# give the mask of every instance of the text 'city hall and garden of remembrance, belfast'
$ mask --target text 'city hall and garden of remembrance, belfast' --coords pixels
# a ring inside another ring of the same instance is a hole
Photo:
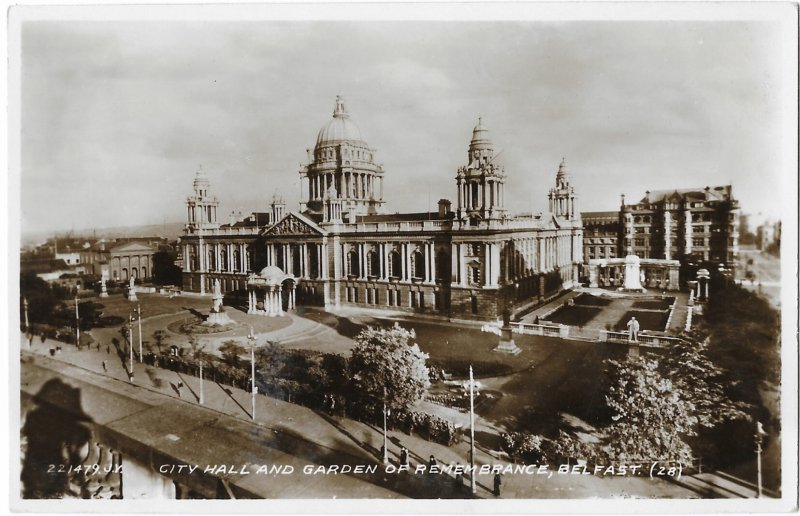
[[[225,293],[245,300],[249,312],[275,316],[301,305],[334,307],[351,306],[408,311],[456,319],[492,320],[507,309],[513,313],[553,296],[577,283],[582,256],[582,225],[564,163],[558,167],[554,187],[549,191],[549,213],[510,215],[506,208],[506,181],[543,181],[526,170],[508,175],[494,160],[495,156],[489,132],[479,119],[469,143],[467,164],[457,169],[455,210],[450,200],[442,199],[433,213],[384,213],[384,170],[348,113],[341,97],[337,97],[332,119],[319,131],[313,152],[309,150],[309,163],[300,169],[305,200],[298,211],[287,211],[283,199],[274,196],[267,212],[255,212],[245,217],[232,214],[227,224],[217,220],[218,201],[210,192],[210,181],[200,169],[194,180],[194,195],[187,199],[188,219],[181,242],[183,258],[183,289],[207,294],[218,279]]]

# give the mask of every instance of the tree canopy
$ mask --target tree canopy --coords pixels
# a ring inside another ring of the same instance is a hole
[[[421,351],[417,344],[409,344],[415,337],[415,332],[404,329],[396,323],[392,328],[375,328],[369,327],[356,336],[356,344],[350,360],[350,370],[354,392],[362,393],[367,403],[386,403],[388,407],[399,409],[407,408],[423,397],[429,385],[429,378],[426,363],[428,355]]]
[[[606,401],[613,414],[614,423],[607,427],[608,450],[613,460],[644,461],[660,460],[689,462],[692,458],[692,451],[684,439],[695,434],[696,417],[694,404],[683,396],[670,379],[666,378],[660,373],[658,361],[643,356],[629,359],[623,362],[607,361],[611,366],[611,384]]]

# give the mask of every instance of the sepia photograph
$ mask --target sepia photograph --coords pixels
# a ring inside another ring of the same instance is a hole
[[[243,512],[470,512],[706,510],[757,512],[797,510],[797,4],[785,3],[575,3],[536,4],[303,4],[139,6],[14,6],[8,11],[9,143],[8,197],[9,469],[11,510],[29,512],[203,512],[220,510]]]

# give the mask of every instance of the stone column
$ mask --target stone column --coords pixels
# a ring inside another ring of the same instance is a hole
[[[282,287],[283,286],[279,285],[276,292],[275,291],[276,299],[276,311],[277,315],[282,315],[284,314],[282,306]]]
[[[363,279],[367,279],[367,264],[366,247],[366,243],[359,243],[360,248],[359,259],[360,263],[359,272],[360,272],[359,277]]]
[[[451,277],[450,279],[452,284],[460,284],[460,244],[455,243],[451,243]]]
[[[190,272],[192,271],[191,264],[191,257],[189,251],[190,248],[188,244],[184,244],[183,248],[184,268],[185,271]]]
[[[388,270],[388,264],[387,243],[379,243],[379,254],[380,258],[379,262],[380,270],[380,280],[386,280],[388,276],[387,272]]]
[[[326,243],[322,243],[320,247],[321,259],[320,263],[321,275],[322,279],[329,279],[328,268],[328,252]]]
[[[405,282],[407,279],[407,263],[406,259],[407,249],[407,243],[401,243],[400,250],[401,265],[401,269],[400,280]]]

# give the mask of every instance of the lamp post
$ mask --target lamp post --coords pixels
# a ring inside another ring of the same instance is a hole
[[[471,490],[473,494],[477,493],[475,467],[475,453],[474,420],[474,382],[472,366],[470,364],[469,372],[470,392],[469,390],[470,398],[470,464],[471,468],[470,481]]]
[[[255,362],[254,355],[255,343],[256,339],[253,333],[252,326],[250,326],[249,333],[247,338],[250,342],[251,358],[251,396],[252,406],[251,415],[253,420],[255,420],[256,393],[255,374]]]
[[[134,373],[133,372],[134,354],[133,349],[132,334],[132,330],[133,314],[129,312],[129,326],[128,337],[130,354],[129,363],[129,381],[133,382]]]
[[[80,348],[80,335],[79,320],[78,297],[76,293],[75,302],[76,327],[76,346],[79,350]]]
[[[199,392],[199,402],[200,404],[204,404],[204,391],[203,364],[202,359],[199,363],[199,377],[200,381]]]
[[[143,359],[143,352],[142,345],[143,347],[142,336],[141,308],[137,302],[138,331],[139,357],[140,364]]]
[[[763,489],[762,486],[762,474],[761,461],[762,445],[763,439],[767,434],[764,430],[761,422],[756,422],[756,432],[755,437],[757,456],[757,498],[761,498]]]
[[[387,417],[390,413],[384,400],[383,409],[383,428],[384,432],[383,439],[384,437],[383,452],[383,460],[384,464],[389,464],[388,447]]]

